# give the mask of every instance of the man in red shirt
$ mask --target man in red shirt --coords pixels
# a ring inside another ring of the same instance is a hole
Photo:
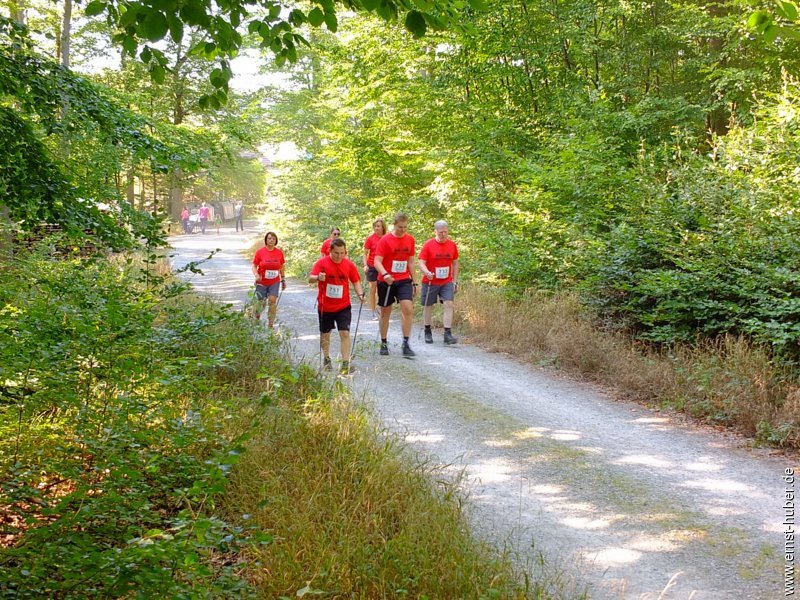
[[[320,248],[320,254],[323,258],[330,254],[330,247],[332,240],[340,237],[340,230],[336,227],[331,228],[329,237],[323,242]]]
[[[393,303],[397,300],[401,310],[401,326],[403,338],[402,354],[406,357],[412,357],[416,355],[409,345],[413,314],[413,299],[417,285],[413,279],[415,252],[415,239],[407,233],[408,218],[405,214],[399,213],[395,216],[393,231],[383,236],[379,242],[375,252],[374,265],[378,273],[378,304],[381,308],[380,322],[379,327],[381,339],[380,355],[389,355],[387,336]]]
[[[426,343],[433,343],[431,326],[432,322],[432,308],[438,299],[443,303],[444,307],[443,319],[444,323],[444,343],[449,345],[457,342],[451,331],[453,316],[453,303],[454,295],[457,289],[457,280],[459,268],[458,261],[458,250],[456,245],[449,237],[449,231],[447,221],[439,220],[434,225],[434,238],[429,240],[424,244],[419,256],[419,268],[423,275],[421,294],[421,300],[423,308],[424,334]]]
[[[352,283],[359,298],[363,304],[364,294],[360,281],[360,275],[355,264],[346,257],[346,246],[344,240],[336,238],[331,241],[329,255],[317,260],[310,273],[309,282],[318,284],[318,310],[320,334],[320,343],[322,351],[324,368],[328,370],[332,369],[330,354],[330,333],[335,325],[339,331],[341,358],[342,356],[341,371],[344,375],[353,371],[350,358],[351,341],[349,332],[351,321],[350,284]]]

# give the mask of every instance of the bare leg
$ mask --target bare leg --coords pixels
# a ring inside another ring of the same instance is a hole
[[[433,306],[423,306],[423,319],[424,325],[430,327],[432,324],[432,312]]]
[[[342,361],[347,362],[350,360],[351,341],[350,332],[346,330],[339,332],[340,338],[340,347],[341,357]]]
[[[268,327],[273,327],[277,310],[277,297],[273,296],[269,296],[268,321]]]
[[[443,319],[445,328],[451,328],[452,326],[454,309],[454,305],[453,301],[444,301]],[[427,320],[425,324],[428,324]]]
[[[413,315],[413,300],[400,300],[401,316],[401,328],[403,337],[409,337],[411,334]]]
[[[330,342],[331,336],[330,332],[326,333],[320,333],[322,353],[325,358],[329,358],[330,354]]]
[[[387,307],[381,307],[381,311],[379,327],[380,335],[381,339],[387,339],[390,318],[392,310],[392,306],[391,305]]]
[[[377,306],[377,282],[369,282],[370,289],[369,298],[369,303],[370,309],[374,312]]]

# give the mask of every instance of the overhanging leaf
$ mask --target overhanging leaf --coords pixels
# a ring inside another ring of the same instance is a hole
[[[168,30],[168,23],[165,15],[157,11],[152,10],[148,12],[142,25],[142,33],[145,38],[150,41],[157,41],[163,39]]]
[[[423,37],[425,34],[427,29],[427,25],[422,13],[415,11],[411,11],[406,15],[405,24],[406,29],[410,31],[414,37],[419,38]]]
[[[95,16],[103,12],[106,8],[106,3],[100,0],[94,0],[87,5],[84,14],[87,16]]]
[[[317,6],[308,13],[308,21],[311,25],[315,27],[319,27],[324,21],[324,14]]]

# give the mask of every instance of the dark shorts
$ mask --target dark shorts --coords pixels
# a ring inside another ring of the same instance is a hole
[[[378,305],[382,307],[387,307],[392,305],[395,301],[399,302],[403,300],[413,300],[413,281],[410,279],[404,279],[389,286],[384,282],[378,281]]]
[[[256,284],[255,297],[259,300],[265,300],[269,296],[277,297],[279,295],[280,285],[280,279],[274,283],[268,286],[260,284]]]
[[[351,307],[349,307],[337,312],[322,312],[318,311],[319,323],[319,328],[321,333],[329,333],[335,326],[340,331],[349,331],[352,317]]]
[[[377,282],[378,278],[378,271],[373,265],[367,268],[366,274],[366,278],[368,282]]]
[[[423,283],[420,291],[420,299],[422,306],[432,306],[439,300],[442,302],[447,301],[451,301],[454,299],[455,287],[454,282],[451,281],[442,285],[430,285],[426,283]]]

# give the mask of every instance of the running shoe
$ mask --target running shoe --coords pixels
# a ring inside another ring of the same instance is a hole
[[[445,331],[444,336],[444,344],[449,345],[458,343],[458,339],[451,334],[453,333]]]
[[[425,343],[431,344],[433,343],[433,339],[432,332],[429,328],[424,331],[424,335]]]
[[[386,343],[381,343],[380,350],[380,355],[385,355],[383,356],[389,355],[389,351],[388,346]]]
[[[404,357],[414,357],[416,354],[410,347],[407,343],[404,343],[402,349],[402,353]]]
[[[332,362],[330,358],[331,357],[325,357],[323,363],[323,369],[327,371],[331,371],[332,369]]]
[[[342,361],[340,369],[340,374],[344,375],[348,375],[353,374],[356,370],[355,366],[348,361]]]

